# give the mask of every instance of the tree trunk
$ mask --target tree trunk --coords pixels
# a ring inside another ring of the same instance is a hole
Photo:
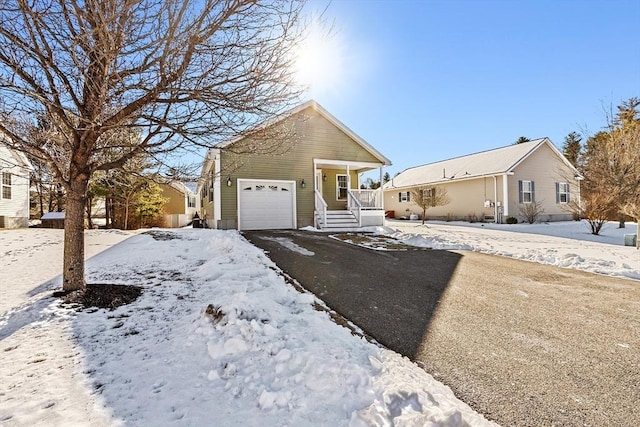
[[[48,208],[48,212],[52,212],[53,208],[53,207],[54,187],[50,185],[49,188],[49,193]]]
[[[65,213],[63,275],[63,291],[69,291],[80,290],[85,289],[86,285],[84,273],[84,214],[86,202],[86,191],[88,180],[79,179],[72,183],[72,187],[67,194],[67,200]]]
[[[41,218],[44,214],[44,204],[43,193],[44,189],[43,188],[42,181],[40,180],[39,179],[37,189],[38,187],[38,192],[40,211],[40,216]]]
[[[110,229],[111,227],[112,229],[111,214],[111,199],[108,195],[105,198],[105,215],[106,227]]]
[[[625,228],[625,214],[621,213],[619,215],[619,228]]]
[[[128,230],[128,226],[129,206],[129,202],[126,198],[125,200],[125,204],[124,221],[124,230]]]
[[[86,206],[87,222],[89,230],[94,228],[92,220],[92,206],[93,198],[91,197],[87,197],[86,200]]]

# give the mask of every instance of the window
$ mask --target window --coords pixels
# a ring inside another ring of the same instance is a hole
[[[410,192],[408,191],[406,192],[399,192],[399,194],[398,198],[399,202],[410,202]]]
[[[347,198],[347,190],[348,188],[347,175],[336,175],[337,195],[337,200],[346,200]]]
[[[525,180],[521,180],[519,183],[519,202],[527,204],[530,203],[535,203],[535,190],[534,181]]]
[[[422,190],[423,191],[423,195],[422,196],[424,201],[428,201],[430,206],[434,207],[436,206],[435,201],[435,189],[434,187]]]
[[[556,183],[556,203],[569,203],[570,201],[570,187],[568,183],[560,182],[562,183]]]
[[[192,208],[195,207],[196,207],[196,199],[194,195],[189,195],[188,198],[188,207]]]
[[[5,199],[11,199],[11,185],[12,177],[11,173],[6,172],[2,172],[2,198]]]

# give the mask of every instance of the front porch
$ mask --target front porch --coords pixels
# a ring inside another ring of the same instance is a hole
[[[353,231],[369,226],[384,226],[384,209],[382,188],[374,189],[360,189],[359,174],[378,169],[381,183],[383,175],[383,164],[345,161],[325,160],[315,159],[314,164],[315,177],[314,184],[315,198],[314,217],[315,227],[322,230],[339,231]]]

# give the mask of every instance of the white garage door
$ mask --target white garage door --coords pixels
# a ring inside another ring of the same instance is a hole
[[[238,207],[239,229],[244,230],[275,229],[289,229],[296,228],[295,215],[295,181],[248,180],[238,179]]]

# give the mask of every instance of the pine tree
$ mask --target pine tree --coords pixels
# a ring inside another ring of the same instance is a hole
[[[564,155],[574,167],[578,167],[581,153],[582,152],[581,137],[578,133],[574,132],[570,132],[565,138],[564,143],[562,149]]]
[[[530,141],[530,139],[524,136],[520,136],[514,143],[513,145],[521,144]]]

